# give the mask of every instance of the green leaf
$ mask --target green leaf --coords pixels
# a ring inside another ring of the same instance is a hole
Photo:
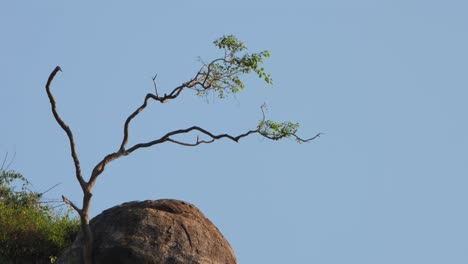
[[[276,122],[269,120],[263,120],[259,123],[258,127],[259,133],[264,136],[270,139],[275,140],[279,140],[285,138],[290,138],[290,137],[295,135],[299,128],[299,124],[288,121],[286,122]]]
[[[272,83],[270,76],[261,65],[263,64],[264,59],[270,56],[268,49],[258,53],[249,53],[245,44],[232,35],[225,35],[213,42],[217,48],[224,50],[224,56],[214,61],[210,64],[205,64],[206,69],[202,73],[209,86],[197,91],[197,95],[206,95],[210,91],[216,92],[220,98],[224,98],[226,94],[239,92],[245,88],[244,84],[241,80],[242,75],[251,73],[253,70],[259,78],[264,80],[268,84]]]

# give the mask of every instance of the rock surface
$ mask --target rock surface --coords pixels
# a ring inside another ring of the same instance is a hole
[[[95,264],[125,264],[129,263],[180,264],[233,264],[237,263],[234,252],[227,241],[216,227],[193,205],[182,201],[165,199],[155,201],[129,202],[106,210],[91,220],[90,224],[94,237],[94,247],[93,254]],[[82,263],[80,242],[79,244],[79,236],[72,246],[60,258],[57,263],[71,264]]]

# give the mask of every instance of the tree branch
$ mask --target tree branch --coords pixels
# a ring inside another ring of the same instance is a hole
[[[204,143],[207,144],[211,143],[215,141],[214,139],[206,141],[204,140],[199,140],[198,136],[197,138],[197,141],[194,143],[187,143],[171,139],[172,138],[168,138],[167,141],[177,144],[185,146],[196,146]]]
[[[133,146],[125,151],[125,156],[140,148],[145,148],[150,147],[154,145],[163,143],[167,141],[178,144],[188,146],[194,146],[198,145],[202,143],[210,143],[214,141],[219,139],[226,138],[231,140],[237,142],[242,138],[255,133],[259,133],[259,130],[251,130],[245,133],[241,134],[237,136],[233,136],[228,134],[215,135],[208,131],[204,129],[197,126],[193,126],[186,129],[175,130],[170,132],[158,139],[145,143],[140,143]],[[198,131],[212,138],[212,141],[198,141],[198,139],[196,144],[185,143],[171,139],[170,137],[176,135],[185,134],[193,131]]]
[[[151,79],[153,79],[153,83],[155,91],[155,95],[158,97],[159,97],[157,89],[156,80],[158,74],[157,74]]]
[[[162,97],[148,93],[145,97],[144,101],[140,107],[139,107],[129,116],[127,118],[124,125],[124,130],[122,142],[120,147],[119,152],[123,152],[125,151],[125,147],[128,142],[129,133],[128,131],[130,123],[138,114],[146,108],[149,100],[152,99],[161,103],[164,103],[170,100],[177,98],[180,94],[184,88],[188,87],[186,83],[177,87],[168,95],[166,94]]]
[[[297,142],[304,143],[309,142],[323,135],[323,133],[319,133],[314,136],[314,137],[307,139],[303,139],[295,134],[291,134],[289,135],[295,138]],[[271,140],[279,140],[283,138],[285,138],[285,136],[277,136],[279,137],[270,136],[266,134],[260,132],[260,133],[262,136]]]
[[[106,165],[112,161],[121,157],[125,155],[125,151],[120,151],[119,149],[119,152],[117,152],[109,154],[95,166],[93,170],[90,178],[88,182],[88,186],[92,189],[95,183],[97,178],[104,170]]]
[[[46,86],[46,90],[48,97],[50,101],[52,111],[56,121],[60,126],[66,133],[68,137],[70,145],[71,153],[74,163],[75,167],[76,177],[83,191],[87,190],[86,189],[86,183],[83,178],[81,172],[80,163],[76,152],[74,139],[71,130],[60,117],[56,110],[56,103],[54,98],[50,90],[50,86],[55,76],[61,69],[58,65],[52,72],[49,77]]]
[[[146,108],[149,100],[152,99],[161,103],[165,103],[169,100],[176,99],[185,88],[193,88],[198,85],[202,86],[202,90],[206,90],[210,89],[211,85],[206,86],[206,82],[209,77],[211,70],[213,64],[219,61],[227,61],[223,58],[219,58],[212,61],[208,64],[204,64],[201,68],[197,73],[194,78],[187,82],[173,89],[169,95],[165,94],[162,97],[158,95],[157,88],[155,80],[157,76],[156,74],[153,78],[153,83],[155,90],[155,94],[148,93],[145,97],[144,101],[141,106],[136,109],[130,116],[128,116],[124,124],[124,129],[122,142],[118,151],[123,153],[128,142],[129,133],[128,131],[130,123],[138,114]],[[207,72],[202,71],[206,66]],[[204,80],[201,84],[200,78]],[[202,77],[198,76],[202,75]]]
[[[80,209],[72,202],[64,196],[62,194],[62,199],[64,203],[68,204],[70,206],[81,216],[82,214],[82,210]]]
[[[314,136],[314,137],[307,139],[304,140],[294,134],[293,136],[294,136],[297,138],[295,139],[301,142],[309,142],[321,136],[322,135],[324,135],[324,133],[319,133]]]

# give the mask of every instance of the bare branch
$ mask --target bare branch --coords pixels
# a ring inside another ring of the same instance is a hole
[[[70,206],[81,216],[82,214],[82,210],[80,209],[72,202],[64,196],[62,194],[62,199],[64,203],[68,204]]]
[[[156,79],[158,75],[157,73],[152,79],[153,79],[153,83],[155,91],[156,98],[157,97],[159,97],[157,90]]]
[[[106,165],[112,161],[121,157],[125,155],[125,151],[121,151],[109,154],[101,161],[95,166],[93,170],[90,178],[88,182],[88,185],[90,189],[92,189],[95,183],[97,178],[104,170]],[[86,208],[87,204],[83,204],[83,208]]]
[[[119,151],[114,153],[109,154],[100,162],[96,165],[88,182],[90,189],[92,189],[97,178],[104,170],[106,165],[110,162],[123,156],[128,154],[125,149],[128,142],[129,134],[129,126],[132,120],[141,112],[146,108],[150,99],[164,103],[170,100],[177,98],[184,89],[188,87],[186,83],[173,89],[169,95],[165,94],[161,98],[157,93],[157,89],[155,95],[147,93],[143,102],[132,114],[128,116],[124,124],[124,129],[122,142],[120,146]],[[156,78],[156,75],[153,79],[153,82]],[[156,85],[154,82],[155,88],[156,89]]]
[[[13,162],[14,162],[16,155],[16,149],[13,153],[13,156],[10,161],[6,167],[5,171],[6,170],[8,170]],[[2,163],[2,167],[3,169],[3,165]]]
[[[161,103],[164,103],[170,100],[174,99],[179,96],[183,89],[187,87],[187,83],[177,87],[168,95],[165,94],[163,97],[157,96],[159,95],[147,94],[145,97],[143,104],[139,107],[129,116],[127,118],[124,125],[124,133],[121,145],[119,151],[119,152],[123,152],[125,151],[125,147],[128,142],[129,133],[128,131],[130,122],[142,111],[146,108],[147,105],[149,100],[152,99]]]
[[[61,184],[62,183],[58,183],[56,184],[45,191],[39,194],[41,196],[53,189]]]
[[[51,209],[54,209],[59,208],[63,206],[67,206],[67,204],[58,204],[54,206],[47,206]]]
[[[260,108],[262,113],[262,121],[265,121],[265,116],[266,118],[265,111],[269,110],[268,109],[268,107],[266,103],[263,103]]]
[[[215,141],[215,139],[209,140],[208,141],[202,140],[200,141],[197,136],[197,141],[194,143],[187,143],[171,139],[172,138],[168,138],[167,141],[170,142],[181,145],[186,146],[196,146],[202,144],[207,144],[211,143]]]
[[[128,129],[129,125],[133,118],[135,118],[140,112],[146,108],[147,104],[149,99],[152,98],[155,100],[158,100],[159,98],[157,95],[156,97],[151,94],[147,94],[142,105],[133,112],[126,120],[124,126],[124,133],[122,142],[120,147],[119,152],[124,152],[126,144],[128,143]]]
[[[319,133],[314,136],[314,137],[307,139],[304,140],[294,134],[294,135],[298,141],[305,142],[309,142],[321,136],[322,135],[324,135],[324,133]]]
[[[323,135],[323,133],[319,133],[314,136],[314,137],[307,139],[303,139],[295,134],[291,134],[289,135],[295,138],[297,142],[304,143],[309,142]],[[262,136],[271,140],[279,140],[285,138],[285,136],[280,136],[276,137],[272,136],[262,133],[260,133]]]
[[[13,156],[10,161],[6,167],[3,166],[5,165],[7,158],[8,160],[8,154],[9,156],[8,152],[6,152],[1,166],[0,167],[0,171],[7,171],[11,165],[14,161],[16,156],[16,149],[13,153]]]
[[[157,74],[153,77],[153,83],[155,90],[155,95],[151,94],[147,94],[142,105],[135,110],[126,120],[124,126],[124,130],[122,142],[118,151],[123,153],[128,142],[129,133],[128,131],[130,123],[138,114],[146,108],[149,99],[152,99],[161,103],[165,103],[169,100],[176,99],[185,88],[193,88],[196,90],[195,86],[200,85],[202,88],[202,90],[206,90],[210,88],[211,84],[206,85],[206,82],[209,77],[211,70],[213,64],[219,61],[226,61],[225,58],[219,58],[212,61],[208,64],[204,64],[201,68],[197,73],[194,78],[187,82],[173,89],[169,95],[165,94],[162,97],[158,94],[156,82]],[[207,72],[203,72],[205,67],[207,68]],[[204,80],[201,83],[200,80]]]
[[[4,156],[4,158],[1,166],[0,167],[0,171],[3,171],[4,165],[8,157],[8,152],[6,152]],[[9,168],[5,169],[6,170]]]
[[[208,136],[214,140],[225,138],[229,139],[235,142],[237,142],[242,138],[255,133],[259,133],[259,130],[251,130],[245,133],[241,134],[237,136],[233,136],[228,134],[215,135],[208,131],[204,129],[197,126],[192,126],[192,127],[185,129],[176,130],[168,133],[160,138],[146,143],[140,143],[133,146],[125,151],[125,156],[140,148],[145,148],[168,141],[182,145],[189,146],[195,146],[202,143],[212,143],[210,142],[202,142],[198,141],[199,143],[192,144],[176,141],[170,138],[170,137],[175,135],[186,134],[192,131],[198,131]]]
[[[71,130],[60,117],[56,110],[56,103],[54,98],[50,90],[50,86],[55,76],[61,69],[58,65],[52,72],[49,77],[46,85],[46,89],[48,97],[50,101],[52,111],[55,118],[57,122],[60,126],[66,133],[68,137],[70,145],[71,153],[74,163],[75,167],[76,177],[84,192],[86,188],[86,183],[83,178],[81,172],[80,163],[76,152],[74,139]]]

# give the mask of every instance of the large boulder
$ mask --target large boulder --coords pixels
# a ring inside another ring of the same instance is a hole
[[[154,201],[150,200],[141,202],[129,202],[106,210],[91,220],[90,225],[94,235],[93,255],[95,264],[133,264],[138,263],[171,264],[233,264],[237,263],[234,252],[227,241],[213,223],[208,219],[192,204],[177,200],[164,199]],[[72,264],[82,264],[80,241],[80,234],[74,243],[60,258],[57,263]]]

